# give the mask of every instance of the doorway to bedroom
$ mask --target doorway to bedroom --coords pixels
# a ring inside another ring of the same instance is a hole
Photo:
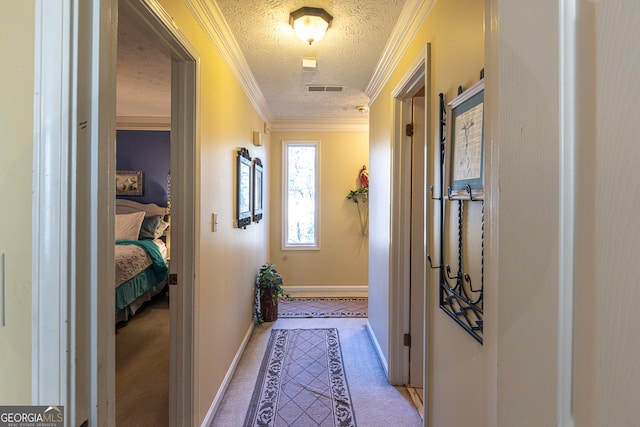
[[[193,257],[195,234],[193,221],[184,219],[193,217],[195,178],[194,172],[195,128],[196,53],[179,29],[175,27],[166,13],[148,0],[119,0],[116,107],[116,240],[118,240],[119,222],[134,222],[136,238],[127,239],[130,244],[116,245],[116,277],[121,273],[117,254],[120,246],[132,251],[142,251],[147,262],[140,265],[142,272],[132,271],[117,279],[115,350],[109,356],[114,367],[115,418],[117,426],[138,425],[176,425],[176,419],[189,422],[192,412],[192,353],[193,345],[192,316],[194,277]],[[121,286],[130,286],[118,295]]]
[[[170,173],[171,167],[171,57],[162,52],[148,29],[138,23],[126,7],[119,7],[118,19],[117,85],[116,108],[116,266],[116,308],[115,362],[116,426],[150,425],[168,425],[170,393],[170,291],[168,283],[168,272],[171,256],[171,230],[169,226],[171,215]],[[131,236],[121,235],[132,228]]]

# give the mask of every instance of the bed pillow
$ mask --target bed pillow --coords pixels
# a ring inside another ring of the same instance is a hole
[[[163,236],[166,230],[169,226],[169,223],[160,218],[160,219],[157,226],[155,230],[155,238],[157,239]]]
[[[136,212],[129,214],[117,214],[115,220],[115,241],[126,240],[138,240],[141,226],[146,212],[140,211],[142,212]]]
[[[156,238],[156,230],[159,224],[162,219],[162,215],[152,215],[144,217],[140,230],[138,238],[140,240],[152,240]]]

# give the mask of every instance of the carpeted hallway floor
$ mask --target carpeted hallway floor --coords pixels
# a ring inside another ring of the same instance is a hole
[[[243,424],[256,381],[257,375],[272,328],[337,328],[339,332],[344,363],[357,423],[361,427],[423,426],[422,420],[411,400],[405,387],[394,387],[388,384],[366,329],[366,318],[280,318],[279,320],[256,328],[212,425],[216,427],[239,427]],[[149,426],[160,427],[168,425],[169,308],[167,298],[159,297],[152,302],[127,325],[119,329],[116,336],[116,366],[117,370],[116,389],[117,427],[138,426]]]
[[[327,318],[285,319],[281,318],[274,322],[268,323],[256,328],[212,423],[211,427],[221,427],[242,426],[251,398],[260,366],[269,337],[271,328],[337,328],[339,332],[344,364],[353,403],[357,425],[365,427],[418,427],[424,424],[405,387],[395,387],[388,384],[383,370],[367,332],[365,318]]]

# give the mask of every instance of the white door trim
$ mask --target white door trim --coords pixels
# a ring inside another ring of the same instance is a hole
[[[413,129],[411,160],[411,208],[410,243],[411,247],[410,260],[410,333],[411,341],[409,363],[409,384],[414,388],[424,388],[424,372],[423,368],[424,356],[424,340],[426,325],[426,312],[425,297],[427,278],[427,265],[425,261],[427,254],[426,237],[428,228],[426,220],[428,212],[428,203],[426,179],[429,168],[427,160],[427,149],[428,97],[428,91],[425,86],[425,95],[411,97]]]
[[[559,50],[558,54],[560,67],[559,74],[560,117],[559,122],[560,161],[559,192],[559,241],[558,302],[558,365],[557,388],[558,421],[561,426],[570,427],[574,425],[573,408],[573,333],[574,327],[573,308],[574,304],[575,230],[575,203],[576,187],[575,183],[576,139],[575,111],[576,107],[576,32],[577,0],[562,0],[559,4],[560,11],[559,34]]]
[[[408,206],[411,200],[411,150],[410,137],[405,136],[405,125],[411,121],[411,98],[423,85],[428,90],[428,77],[430,46],[428,43],[392,92],[392,121],[393,131],[391,141],[392,152],[391,179],[391,233],[389,285],[389,342],[388,379],[391,384],[404,385],[408,382],[409,362],[409,350],[403,344],[403,335],[409,332],[410,294],[409,267],[410,231],[410,211],[402,208]],[[429,299],[429,292],[425,292],[425,300]],[[427,340],[427,331],[425,327],[425,344]],[[428,356],[425,348],[425,361]],[[425,377],[424,385],[428,384]]]
[[[117,38],[117,20],[118,0],[93,0],[94,23],[91,28],[92,36],[93,67],[91,71],[91,121],[94,125],[91,130],[92,160],[89,169],[92,184],[89,191],[91,210],[91,250],[95,255],[91,260],[91,353],[91,373],[90,377],[91,405],[89,425],[104,426],[115,426],[115,359],[110,358],[106,349],[115,349],[115,293],[113,292],[115,255],[113,245],[115,230],[115,151],[116,93],[115,88],[116,78]],[[76,420],[76,426],[83,420]]]
[[[70,189],[69,176],[70,169],[69,160],[71,83],[69,78],[71,63],[71,0],[36,0],[35,8],[34,152],[33,164],[32,253],[32,404],[56,404],[68,407],[69,399],[69,336],[67,327],[70,278],[69,259],[70,243],[68,237],[71,228],[69,210]]]

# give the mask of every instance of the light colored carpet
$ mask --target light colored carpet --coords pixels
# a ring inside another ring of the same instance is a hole
[[[116,335],[116,423],[117,427],[150,426],[159,427],[168,426],[169,409],[169,326],[170,322],[168,298],[160,295],[150,301],[124,326],[118,329]]]
[[[356,427],[347,380],[345,374],[337,329],[333,328],[323,329],[272,329],[269,343],[267,347],[245,423],[245,427],[259,427],[267,425],[275,425],[285,427],[307,426],[346,427]]]
[[[368,315],[368,298],[364,297],[297,297],[292,301],[284,299],[280,299],[278,303],[278,317],[283,318],[306,318],[347,317],[362,317],[366,318]]]
[[[275,322],[266,323],[256,328],[225,395],[212,422],[211,427],[229,427],[242,426],[251,401],[252,394],[272,328],[285,329],[336,328],[339,332],[343,361],[358,427],[419,427],[423,425],[421,417],[413,404],[405,387],[394,387],[388,383],[382,367],[366,330],[366,318],[316,318],[314,319],[279,319]]]

